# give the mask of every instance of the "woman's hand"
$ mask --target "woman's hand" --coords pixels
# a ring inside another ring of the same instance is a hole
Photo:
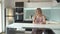
[[[41,24],[45,24],[47,23],[43,23]]]
[[[47,24],[43,22],[41,23],[38,24]]]

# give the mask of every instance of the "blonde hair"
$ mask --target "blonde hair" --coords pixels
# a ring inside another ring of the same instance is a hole
[[[42,12],[41,8],[37,8],[37,9],[41,14]]]

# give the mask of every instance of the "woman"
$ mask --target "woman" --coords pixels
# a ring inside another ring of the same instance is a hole
[[[46,19],[44,15],[43,16],[41,8],[37,8],[36,11],[36,13],[33,20],[33,24],[46,24]],[[32,29],[32,34],[42,34],[43,30],[45,34],[56,34],[50,29],[48,28],[41,28],[39,29]],[[49,32],[50,32],[51,33],[49,33]]]
[[[33,22],[35,24],[45,24],[46,22],[45,17],[42,13],[42,12],[41,8],[37,8],[36,13],[34,17]]]
[[[46,24],[45,16],[42,14],[42,12],[41,8],[37,8],[36,11],[36,13],[33,20],[33,24]],[[42,34],[43,30],[44,29],[32,29],[32,34]]]

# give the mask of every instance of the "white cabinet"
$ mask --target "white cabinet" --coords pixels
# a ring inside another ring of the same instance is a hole
[[[21,2],[29,1],[34,2],[51,2],[53,0],[16,0],[14,1]]]
[[[29,8],[34,8],[41,7],[39,8],[44,7],[52,7],[52,2],[29,2],[31,3],[25,2],[24,5],[24,7]]]
[[[51,2],[53,0],[29,0],[31,1],[35,2],[33,1],[38,2]]]
[[[13,0],[16,2],[27,2],[29,0]]]

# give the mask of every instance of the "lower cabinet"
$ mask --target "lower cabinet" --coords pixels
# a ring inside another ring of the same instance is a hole
[[[16,29],[14,28],[7,28],[7,34],[16,34]]]
[[[15,28],[7,28],[7,34],[25,34],[25,29],[24,31],[20,30],[18,30]]]

